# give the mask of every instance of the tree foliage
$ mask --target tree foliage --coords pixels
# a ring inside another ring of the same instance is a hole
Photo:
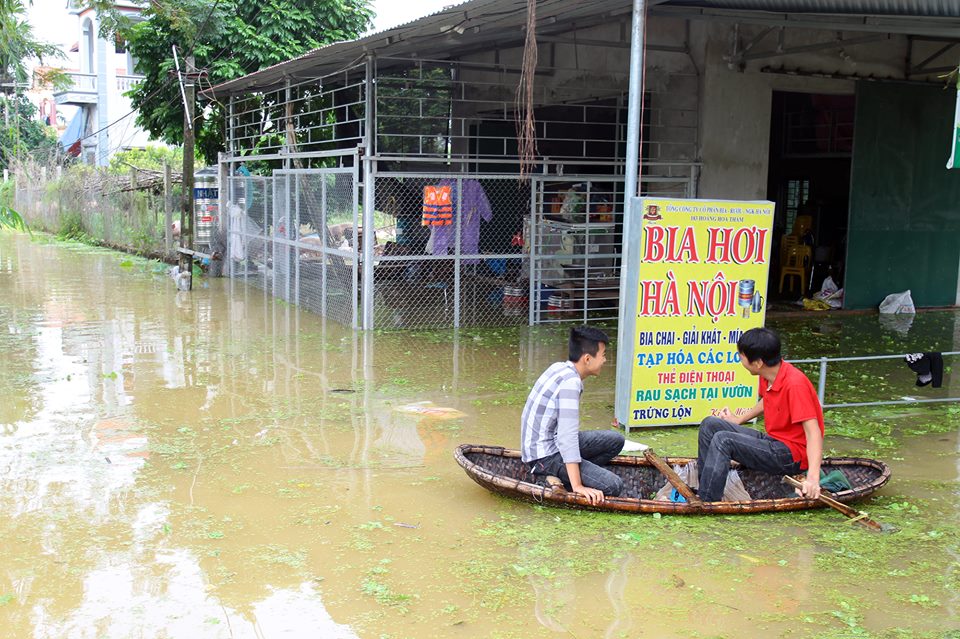
[[[0,95],[0,169],[9,168],[14,159],[27,153],[35,157],[40,156],[51,158],[57,154],[58,146],[55,129],[45,125],[37,119],[37,108],[23,95]]]
[[[256,3],[239,0],[155,0],[144,6],[143,21],[131,23],[115,12],[110,1],[93,0],[89,3],[98,11],[103,27],[124,37],[136,62],[135,72],[145,75],[144,80],[130,92],[132,104],[138,111],[138,124],[157,138],[172,144],[181,144],[183,139],[182,104],[171,47],[176,44],[181,54],[194,53],[197,69],[206,71],[199,85],[204,89],[282,62],[329,43],[356,37],[370,26],[372,15],[368,0],[264,0]],[[223,146],[225,110],[223,104],[215,100],[199,113],[196,129],[198,153],[212,163]]]
[[[26,17],[26,4],[21,0],[0,0],[0,84],[6,94],[15,85],[25,85],[29,79],[28,62],[32,60],[44,61],[64,57],[63,52],[55,45],[36,39]]]
[[[170,147],[155,145],[148,145],[144,148],[136,148],[118,151],[111,157],[109,168],[112,173],[128,173],[131,167],[152,171],[163,171],[166,164],[179,170],[183,160],[183,147]]]

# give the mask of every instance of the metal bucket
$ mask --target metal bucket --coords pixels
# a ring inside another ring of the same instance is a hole
[[[503,306],[517,306],[521,305],[526,306],[528,302],[528,293],[527,289],[517,286],[505,286],[503,290]]]
[[[575,311],[575,300],[559,295],[555,295],[548,298],[547,305],[547,311],[549,316],[556,319],[567,317]]]

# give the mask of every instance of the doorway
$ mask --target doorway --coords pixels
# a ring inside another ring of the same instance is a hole
[[[844,263],[846,249],[855,105],[855,96],[784,92],[773,92],[768,183],[768,198],[776,203],[769,294],[773,300],[796,300],[820,290],[829,275],[838,287],[843,287]]]

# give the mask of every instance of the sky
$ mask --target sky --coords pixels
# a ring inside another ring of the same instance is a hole
[[[379,31],[396,26],[439,11],[445,7],[463,2],[463,0],[374,0],[373,5],[376,14],[374,31]]]
[[[60,45],[66,49],[79,39],[79,27],[76,16],[70,15],[67,9],[67,0],[33,0],[33,5],[30,11],[30,21],[35,35],[41,39]],[[458,4],[464,0],[373,0],[372,5],[376,15],[373,31],[379,31],[411,21],[423,16],[434,13],[449,5]]]

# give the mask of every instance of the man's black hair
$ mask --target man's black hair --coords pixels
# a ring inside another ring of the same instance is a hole
[[[600,343],[607,345],[609,344],[609,338],[606,333],[599,329],[585,325],[571,328],[569,339],[569,360],[575,363],[579,361],[584,354],[597,355]]]
[[[750,363],[760,359],[768,366],[775,366],[781,362],[781,342],[779,336],[771,330],[766,328],[753,328],[743,333],[738,340],[737,345],[738,352],[743,354]]]

